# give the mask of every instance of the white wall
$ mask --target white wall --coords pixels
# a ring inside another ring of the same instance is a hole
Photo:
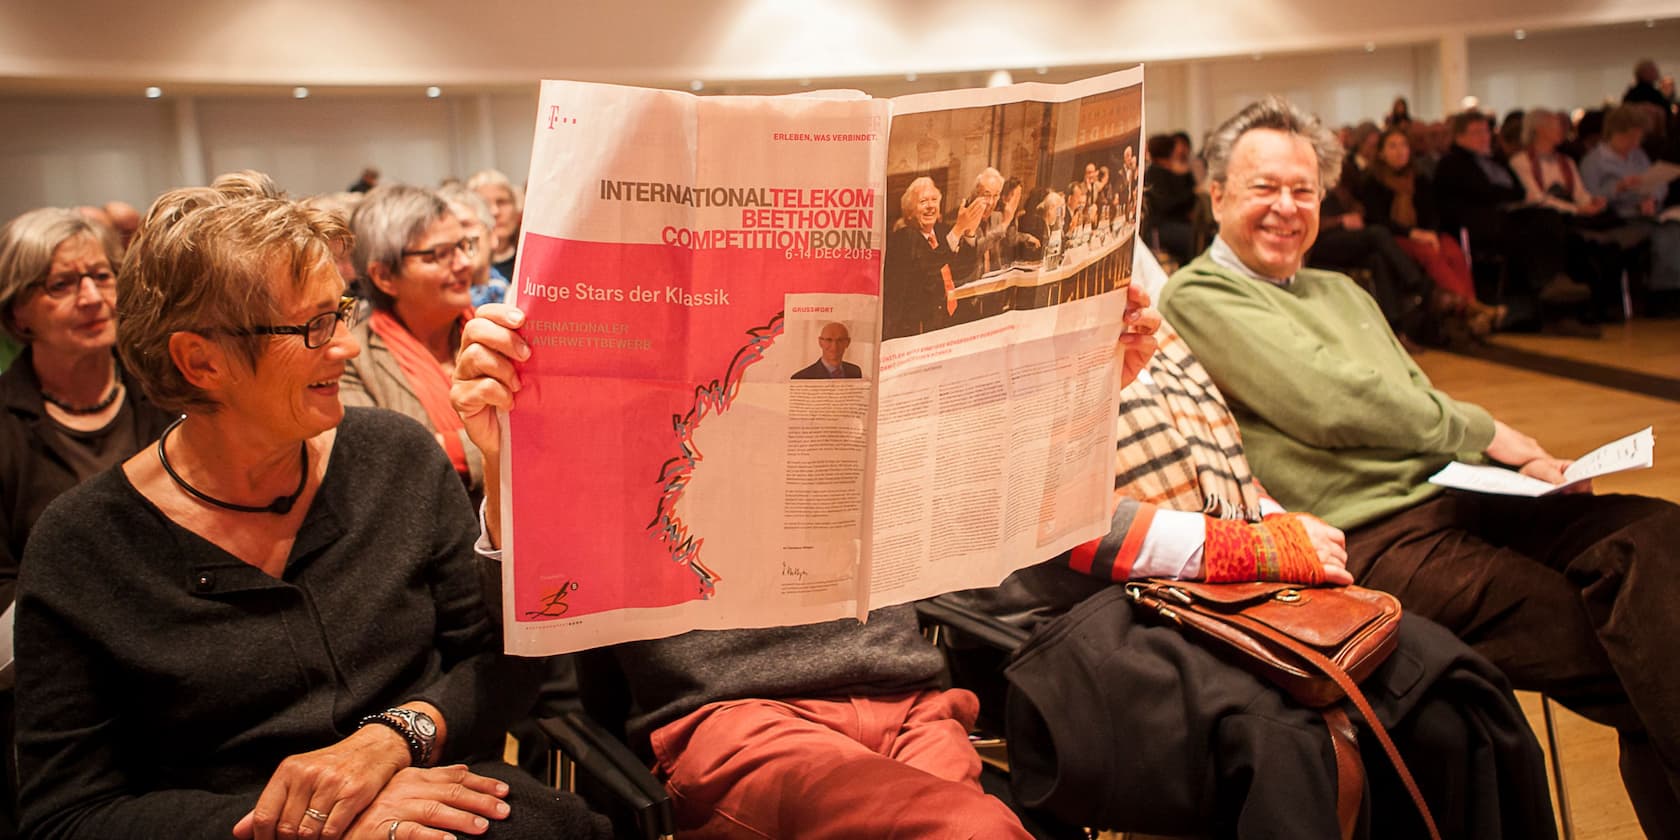
[[[1609,99],[1617,102],[1632,82],[1632,67],[1639,58],[1654,58],[1665,75],[1680,75],[1680,25],[1670,22],[1650,29],[1640,24],[1605,27],[1567,33],[1531,33],[1521,42],[1510,36],[1470,40],[1469,73],[1470,93],[1480,97],[1483,107],[1497,111],[1540,106],[1555,108],[1593,107]]]
[[[538,87],[532,83],[488,92],[451,93],[430,101],[415,87],[293,100],[282,90],[263,96],[207,93],[191,98],[193,120],[178,125],[179,99],[72,95],[0,94],[0,220],[42,205],[71,205],[121,199],[143,207],[163,190],[232,169],[250,167],[266,171],[295,196],[344,189],[367,163],[379,165],[387,180],[429,184],[494,165],[521,183],[528,169]],[[1434,118],[1444,113],[1435,40],[1379,45],[1369,54],[1359,45],[1318,52],[1154,63],[1146,66],[1145,129],[1152,133],[1183,128],[1198,136],[1255,96],[1272,91],[1288,95],[1338,125],[1385,114],[1394,95],[1408,95],[1414,114]],[[1653,56],[1669,72],[1680,71],[1680,21],[1668,20],[1649,30],[1639,23],[1560,33],[1534,32],[1521,43],[1505,35],[1469,40],[1468,88],[1490,108],[1587,106],[1625,89],[1636,57]],[[978,84],[976,73],[908,82],[903,77],[842,80],[883,93],[898,93],[932,84]],[[783,92],[800,88],[796,83],[720,85],[726,89]],[[202,175],[190,170],[194,148],[202,158]],[[1040,78],[1029,70],[1016,73],[1018,80]],[[1060,69],[1042,79],[1079,71]]]

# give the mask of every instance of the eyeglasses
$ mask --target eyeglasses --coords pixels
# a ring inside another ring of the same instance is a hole
[[[302,335],[306,348],[313,349],[323,346],[332,340],[339,322],[344,322],[347,328],[353,326],[357,320],[359,299],[353,296],[342,296],[337,309],[319,314],[300,325],[257,326],[249,329],[229,331],[231,335]]]
[[[419,257],[427,264],[433,264],[449,261],[454,252],[458,251],[464,256],[470,259],[476,256],[478,249],[477,239],[473,237],[464,237],[456,242],[440,244],[429,248],[410,250],[404,250],[399,253],[402,258]]]
[[[116,276],[110,269],[106,268],[87,272],[69,272],[51,275],[44,279],[39,285],[47,297],[54,300],[61,300],[74,295],[81,289],[84,280],[92,280],[96,288],[102,291],[108,291],[114,287]]]

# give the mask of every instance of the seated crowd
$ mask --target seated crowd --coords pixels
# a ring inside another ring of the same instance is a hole
[[[1658,126],[1639,105],[1614,108],[1578,165],[1559,114],[1528,111],[1511,150],[1496,149],[1491,121],[1473,112],[1421,128],[1398,102],[1387,127],[1337,135],[1284,100],[1268,97],[1226,120],[1193,159],[1189,137],[1151,138],[1141,175],[1131,148],[1112,170],[1093,162],[1068,188],[1024,196],[1022,182],[985,169],[950,224],[933,183],[910,183],[890,246],[922,270],[907,335],[951,316],[952,271],[982,273],[1129,213],[1140,177],[1146,194],[1138,236],[1181,266],[1168,281],[1141,248],[1114,357],[1122,395],[1109,535],[957,599],[1031,634],[1008,668],[1011,775],[1018,807],[1084,826],[1242,838],[1422,837],[1555,837],[1540,751],[1510,690],[1536,689],[1619,732],[1623,781],[1649,836],[1680,837],[1680,679],[1670,676],[1680,507],[1651,498],[1571,492],[1527,500],[1445,491],[1425,479],[1455,458],[1479,458],[1558,485],[1567,466],[1531,437],[1432,386],[1385,321],[1415,338],[1451,319],[1470,337],[1527,323],[1578,332],[1607,313],[1609,272],[1633,271],[1660,301],[1674,223],[1656,219],[1670,195],[1641,179]],[[384,184],[370,167],[350,192],[295,201],[259,172],[167,192],[131,224],[121,209],[29,211],[0,228],[0,323],[22,349],[0,374],[0,587],[16,614],[16,686],[3,692],[9,759],[0,833],[45,838],[283,838],[608,837],[612,827],[585,802],[501,761],[505,734],[570,686],[555,662],[507,657],[500,648],[500,412],[517,411],[524,313],[504,300],[520,231],[521,191],[495,171],[437,189]],[[610,649],[628,689],[625,732],[666,787],[682,837],[1031,837],[1013,808],[981,789],[982,762],[969,737],[979,710],[905,605],[877,609],[867,621],[689,633]],[[1339,789],[1338,752],[1381,756],[1368,731],[1346,731],[1168,627],[1138,620],[1121,584],[1146,577],[1381,588],[1405,604],[1397,651],[1365,681],[1377,716],[1409,760],[1433,820],[1413,808],[1403,779],[1369,761],[1363,790]],[[1374,292],[1313,263],[1323,252],[1354,260]]]

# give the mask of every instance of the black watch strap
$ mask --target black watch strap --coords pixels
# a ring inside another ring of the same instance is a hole
[[[398,733],[408,745],[412,767],[428,767],[436,738],[435,725],[428,716],[421,712],[409,709],[394,708],[363,717],[358,724],[358,730],[370,724],[382,725]]]

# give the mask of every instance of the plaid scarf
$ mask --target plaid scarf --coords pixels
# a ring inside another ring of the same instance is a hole
[[[1159,349],[1147,365],[1148,377],[1141,377],[1123,390],[1120,407],[1115,486],[1116,494],[1171,509],[1200,512],[1222,519],[1260,520],[1259,494],[1242,448],[1239,430],[1220,393],[1185,342],[1164,322],[1157,334]]]

